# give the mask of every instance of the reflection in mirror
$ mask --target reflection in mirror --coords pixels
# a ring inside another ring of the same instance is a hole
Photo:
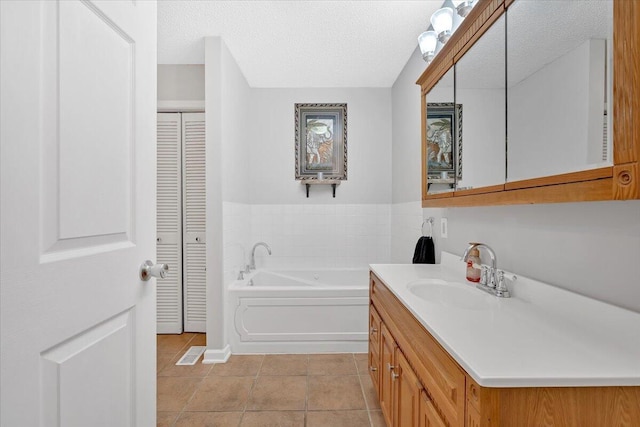
[[[428,194],[433,194],[452,191],[455,186],[461,147],[459,139],[459,131],[461,124],[456,118],[456,110],[454,106],[454,71],[452,67],[426,95],[427,107],[426,133],[427,177]]]
[[[463,148],[463,174],[456,187],[458,190],[504,184],[506,175],[505,164],[506,148],[505,65],[505,17],[501,16],[464,55],[456,64],[455,77],[455,102],[464,108],[464,127],[462,132]]]
[[[607,114],[607,99],[611,99],[610,64],[613,15],[613,0],[568,0],[560,1],[518,0],[507,9],[507,55],[508,77],[507,87],[508,141],[508,163],[507,180],[512,181],[553,175],[611,165],[611,147],[609,134],[611,114]]]

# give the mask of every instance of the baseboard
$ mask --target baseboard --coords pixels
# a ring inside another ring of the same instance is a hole
[[[223,349],[207,349],[204,354],[204,357],[202,363],[204,364],[225,363],[229,358],[231,354],[231,350],[230,345],[226,345]]]
[[[232,342],[232,354],[297,354],[330,353],[364,353],[368,352],[368,341],[350,341],[338,342],[335,341],[331,342]]]

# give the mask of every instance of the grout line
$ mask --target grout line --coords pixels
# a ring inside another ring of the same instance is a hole
[[[196,386],[194,390],[194,391],[190,397],[185,403],[182,409],[179,413],[178,416],[174,422],[174,426],[181,417],[185,411],[188,404],[192,401],[202,385],[202,383],[206,377],[202,377],[199,382]]]
[[[370,425],[373,426],[373,422],[371,416],[371,410],[368,403],[364,389],[364,386],[361,378],[361,374],[358,370],[358,379],[360,384],[361,390],[362,395],[364,400]],[[354,362],[355,360],[355,353],[354,355]],[[356,364],[356,368],[358,368],[357,363]]]
[[[303,425],[306,427],[308,422],[308,410],[309,388],[309,367],[310,359],[309,354],[307,354],[306,373],[306,380],[305,399],[305,403],[303,417],[303,421],[304,421]]]
[[[264,364],[265,354],[262,354],[262,359],[260,363],[260,365],[256,373],[246,401],[243,409],[240,421],[241,424],[247,409],[248,405],[250,401],[254,390],[257,384],[258,378],[263,365]]]

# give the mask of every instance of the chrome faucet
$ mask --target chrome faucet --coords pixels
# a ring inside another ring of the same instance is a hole
[[[463,261],[467,262],[471,251],[474,249],[484,249],[489,254],[491,261],[491,266],[489,267],[483,265],[482,268],[481,280],[477,287],[498,297],[510,298],[510,295],[505,280],[505,272],[497,269],[497,258],[494,250],[486,244],[480,243],[471,243],[462,256]],[[517,276],[512,276],[512,280],[516,280]]]
[[[250,263],[247,267],[247,270],[254,270],[256,269],[255,258],[255,253],[257,246],[261,246],[265,247],[268,252],[269,256],[272,253],[270,248],[267,243],[263,242],[257,242],[253,247],[251,253]]]

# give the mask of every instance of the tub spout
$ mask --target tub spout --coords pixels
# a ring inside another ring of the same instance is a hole
[[[263,242],[257,242],[253,247],[251,253],[250,263],[248,266],[248,270],[254,270],[256,269],[255,258],[255,253],[257,246],[261,246],[265,247],[269,255],[272,253],[270,248],[267,243]]]

